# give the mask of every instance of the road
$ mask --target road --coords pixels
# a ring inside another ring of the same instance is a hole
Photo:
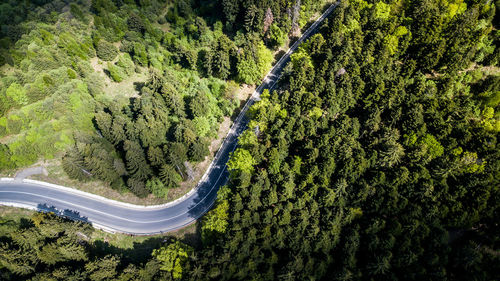
[[[290,56],[302,42],[312,35],[324,19],[329,16],[337,4],[333,4],[325,11],[288,50],[265,77],[262,84],[255,91],[242,109],[221,146],[207,171],[196,187],[184,197],[172,203],[154,206],[139,206],[118,202],[83,192],[39,182],[16,179],[5,179],[0,182],[0,204],[33,209],[43,211],[52,211],[60,215],[74,219],[89,222],[95,227],[108,231],[142,235],[157,234],[175,230],[190,224],[207,212],[215,202],[218,189],[227,182],[229,174],[226,165],[231,152],[236,148],[239,136],[245,129],[249,121],[246,117],[246,113],[250,106],[259,100],[260,95],[264,89],[272,89],[276,84],[285,66],[290,60]]]

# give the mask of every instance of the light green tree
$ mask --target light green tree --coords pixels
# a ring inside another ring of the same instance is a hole
[[[274,59],[271,51],[265,47],[264,43],[262,41],[258,43],[257,50],[257,54],[258,58],[257,65],[260,76],[259,79],[265,76],[268,71],[269,71],[272,65],[273,59]]]
[[[217,234],[225,233],[227,229],[228,225],[228,218],[229,202],[226,200],[222,200],[215,208],[210,211],[203,217],[202,226],[202,237],[203,241],[207,242]]]
[[[193,119],[193,123],[196,129],[196,132],[198,136],[203,137],[207,135],[210,131],[210,127],[211,128],[209,120],[204,116],[198,116]]]
[[[166,199],[168,194],[168,188],[166,187],[165,186],[161,180],[155,177],[151,179],[146,182],[146,188],[157,197]]]
[[[227,164],[229,168],[229,170],[235,170],[241,172],[251,173],[255,170],[253,166],[257,163],[253,157],[248,150],[241,148],[237,148],[236,151],[231,154],[231,157]]]
[[[21,105],[25,105],[28,103],[28,99],[26,95],[26,91],[23,86],[15,82],[14,82],[7,88],[6,92],[6,96],[13,100],[16,104]]]
[[[193,252],[193,249],[189,246],[177,241],[174,242],[169,244],[168,246],[153,250],[153,257],[160,261],[161,265],[160,269],[171,273],[174,279],[182,279],[183,269],[187,267],[189,259],[189,255]]]

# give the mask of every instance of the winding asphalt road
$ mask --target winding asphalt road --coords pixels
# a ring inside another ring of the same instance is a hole
[[[228,175],[226,164],[232,151],[236,148],[239,136],[245,129],[249,121],[246,117],[246,112],[253,103],[258,100],[262,91],[274,87],[282,73],[283,69],[290,60],[290,56],[302,42],[311,36],[317,28],[331,13],[337,4],[332,4],[306,31],[290,48],[275,65],[249,99],[235,121],[209,168],[195,189],[182,198],[174,202],[155,206],[139,206],[119,202],[72,189],[35,181],[15,179],[4,179],[0,181],[0,204],[33,209],[43,211],[52,211],[60,215],[79,220],[87,221],[97,228],[112,232],[119,232],[140,235],[163,233],[181,228],[193,222],[207,212],[215,201],[219,187],[227,183]]]

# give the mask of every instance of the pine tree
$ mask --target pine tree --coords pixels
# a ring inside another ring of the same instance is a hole
[[[158,167],[162,166],[166,161],[165,162],[165,157],[163,153],[163,150],[159,147],[150,146],[148,150],[148,159],[153,166]]]
[[[111,133],[112,121],[112,116],[108,113],[102,111],[95,114],[95,120],[97,124],[99,131],[106,139],[111,141],[113,138]]]
[[[85,164],[83,158],[76,149],[71,149],[63,156],[62,161],[62,166],[64,170],[68,175],[71,178],[77,179],[81,181],[85,181],[89,179],[91,175],[85,168]]]
[[[176,172],[175,168],[168,164],[164,164],[161,168],[159,176],[162,181],[167,188],[172,188],[177,187],[182,180],[182,179],[178,172]]]

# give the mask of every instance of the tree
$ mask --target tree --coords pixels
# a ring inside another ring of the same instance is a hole
[[[127,24],[130,30],[142,33],[145,31],[145,25],[143,21],[142,17],[135,13],[130,13],[128,18],[127,20]]]
[[[278,47],[283,46],[287,38],[287,33],[282,30],[277,24],[273,23],[270,27],[269,32],[269,42],[272,47]]]
[[[198,140],[192,143],[188,152],[189,159],[193,161],[201,161],[205,159],[205,158],[209,153],[209,142],[208,142],[203,138],[199,138]]]
[[[94,118],[100,132],[106,139],[111,140],[112,138],[111,130],[112,124],[112,116],[106,112],[102,111],[97,113],[96,113]]]
[[[218,203],[216,207],[210,211],[203,217],[202,224],[202,238],[205,244],[212,241],[220,235],[226,232],[229,224],[228,219],[229,203],[227,200],[223,200]]]
[[[88,272],[90,280],[94,281],[109,280],[113,278],[117,275],[117,267],[119,264],[119,260],[116,256],[108,255],[103,258],[90,262],[85,265],[85,270]]]
[[[200,137],[204,137],[208,135],[211,130],[211,126],[210,122],[206,117],[202,116],[198,116],[193,119],[193,124],[196,130],[196,135]]]
[[[143,179],[138,179],[134,177],[132,177],[127,180],[127,185],[134,194],[139,197],[145,197],[148,195],[148,191],[149,189],[145,184]]]
[[[134,43],[134,49],[133,53],[134,53],[133,59],[141,65],[143,66],[147,66],[148,64],[148,58],[146,50],[144,46],[145,45],[143,45],[139,43]]]
[[[264,18],[263,29],[263,33],[266,33],[273,22],[274,19],[272,11],[270,7],[268,7],[266,11],[265,17]]]
[[[9,149],[7,145],[3,144],[0,144],[0,170],[5,169],[11,168],[13,165],[13,164],[10,160],[11,154]]]
[[[152,254],[161,264],[160,269],[170,273],[174,279],[181,279],[183,275],[184,269],[188,268],[189,262],[189,256],[194,250],[190,247],[178,241],[171,242],[166,246],[164,246],[158,249],[154,249]]]
[[[118,54],[118,49],[112,44],[104,40],[100,40],[97,44],[96,46],[97,56],[101,59],[105,61],[111,61],[115,59]]]
[[[184,117],[185,115],[185,104],[184,100],[182,96],[177,90],[174,86],[173,86],[167,81],[166,80],[162,86],[161,91],[161,92],[164,98],[166,106],[176,115],[180,117]]]
[[[28,102],[28,97],[27,97],[25,88],[19,84],[15,82],[14,82],[7,88],[6,93],[5,91],[7,97],[14,101],[16,105],[26,105]]]
[[[154,195],[159,198],[163,198],[167,199],[168,191],[168,189],[161,180],[157,178],[155,178],[148,180],[146,183],[146,188]]]
[[[81,181],[85,181],[89,179],[91,175],[85,168],[85,164],[83,158],[76,149],[73,149],[68,151],[62,159],[62,166],[64,170],[68,175],[71,178],[77,179]]]
[[[168,164],[166,164],[161,167],[160,171],[159,176],[163,183],[167,188],[172,188],[177,187],[182,180],[181,176],[176,172],[175,168]]]
[[[126,77],[126,75],[122,68],[113,64],[109,62],[108,61],[107,68],[108,72],[110,77],[116,82],[122,82]]]
[[[204,93],[201,91],[197,91],[193,97],[191,99],[189,103],[189,107],[192,118],[196,117],[205,116],[210,114],[210,105],[211,103],[206,93]]]
[[[144,153],[140,145],[136,142],[126,140],[124,143],[124,149],[126,153],[125,157],[126,159],[127,170],[136,180],[140,181],[145,180],[150,176],[152,172],[150,167],[146,160]]]
[[[151,164],[152,165],[158,167],[163,166],[161,165],[165,164],[165,155],[164,157],[163,151],[160,147],[150,146],[148,150],[148,159]]]
[[[227,165],[230,171],[231,170],[237,171],[241,173],[252,173],[254,170],[254,165],[257,164],[253,157],[249,152],[249,151],[242,148],[238,148],[231,154],[230,159],[227,164]]]
[[[257,82],[259,80],[260,76],[259,70],[253,58],[247,56],[244,58],[239,59],[236,68],[237,66],[237,74],[238,72],[237,78],[239,81],[248,84],[253,84]]]
[[[231,65],[230,58],[235,47],[234,43],[224,34],[219,37],[216,47],[214,48],[209,56],[208,64],[208,74],[209,74],[221,79],[227,79],[230,73]]]
[[[222,0],[222,3],[223,11],[227,21],[227,26],[230,27],[235,23],[236,17],[239,10],[239,1],[235,0]]]
[[[148,81],[144,84],[154,92],[159,92],[159,90],[166,82],[164,78],[162,73],[158,70],[154,68],[150,67],[148,71]]]

